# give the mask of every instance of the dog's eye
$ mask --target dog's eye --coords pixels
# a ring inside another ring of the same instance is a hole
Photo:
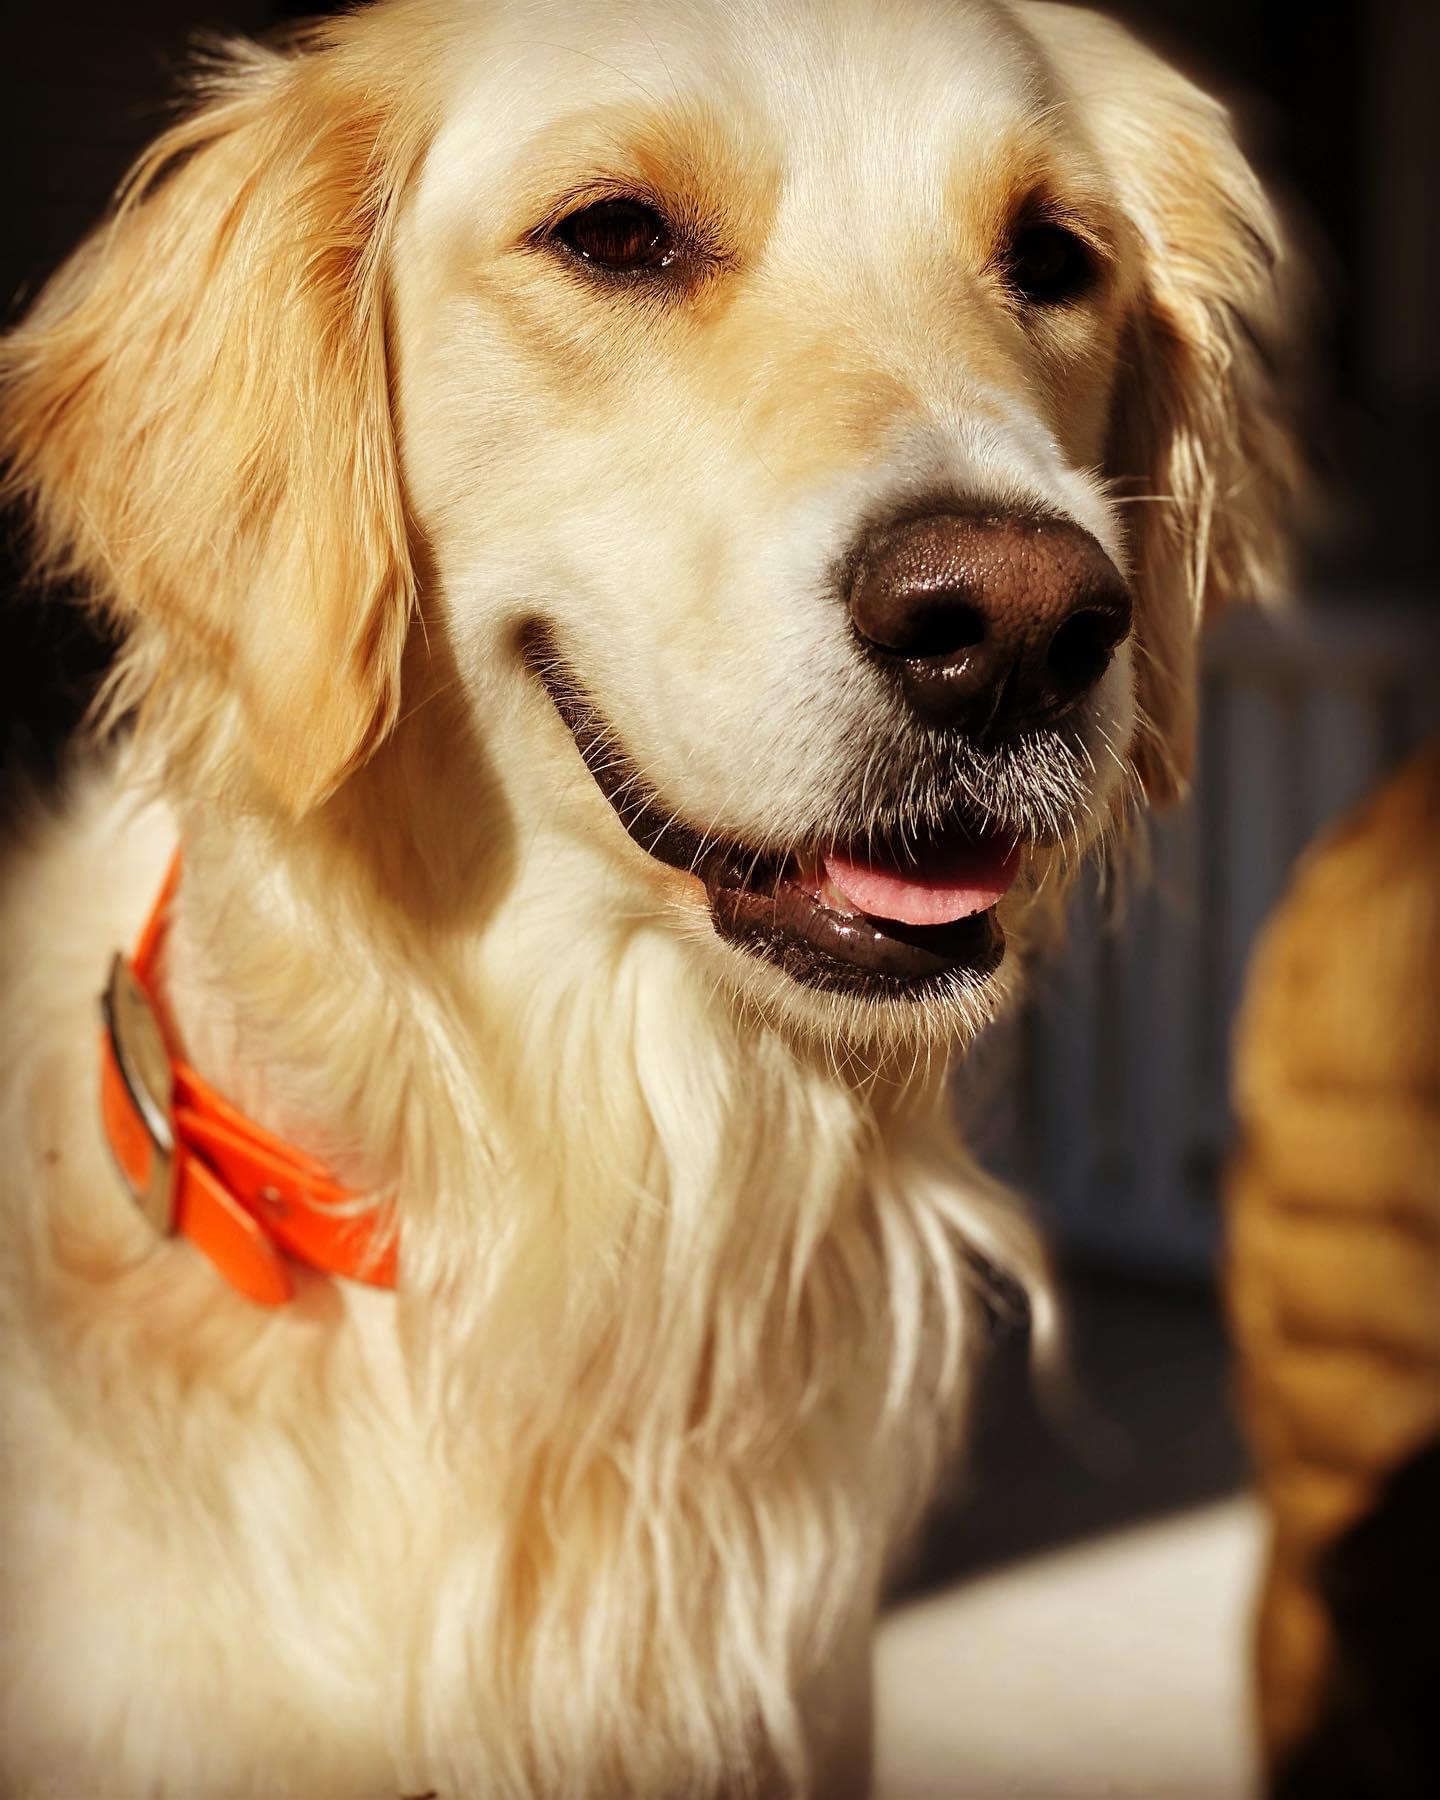
[[[554,237],[575,257],[611,273],[653,272],[666,269],[676,260],[677,248],[670,225],[657,210],[636,200],[617,199],[597,202],[569,216],[555,230]]]
[[[1041,224],[1019,230],[1005,259],[1004,271],[1007,283],[1017,296],[1031,305],[1056,305],[1079,297],[1093,283],[1094,265],[1089,247],[1077,236],[1061,226]]]

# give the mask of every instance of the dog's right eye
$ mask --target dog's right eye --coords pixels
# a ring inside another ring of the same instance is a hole
[[[569,216],[554,229],[553,236],[572,256],[609,273],[624,274],[660,272],[672,266],[679,252],[671,226],[657,210],[639,201],[622,198],[595,202]]]

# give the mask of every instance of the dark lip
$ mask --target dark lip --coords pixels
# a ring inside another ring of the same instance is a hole
[[[699,878],[705,887],[711,920],[717,936],[777,967],[807,987],[870,998],[914,998],[958,984],[979,985],[998,968],[1005,952],[1005,936],[993,908],[947,925],[916,927],[834,911],[787,877],[787,857],[704,835],[677,818],[638,774],[617,734],[583,691],[544,626],[530,626],[522,637],[525,658],[568,730],[589,773],[634,843],[656,861]]]

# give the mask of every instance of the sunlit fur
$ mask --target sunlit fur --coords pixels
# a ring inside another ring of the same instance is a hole
[[[881,1583],[952,1444],[993,1272],[1034,1287],[1040,1336],[1050,1328],[1039,1253],[1023,1217],[952,1140],[946,1062],[1014,991],[1033,923],[1135,802],[1184,783],[1199,617],[1270,570],[1291,470],[1274,397],[1284,265],[1273,219],[1216,106],[1112,26],[1068,8],[971,0],[384,1],[272,51],[227,50],[207,75],[204,103],[147,156],[116,211],[0,348],[1,437],[42,570],[75,583],[129,633],[109,716],[136,715],[127,746],[76,772],[64,814],[33,820],[4,899],[4,1602],[0,1609],[0,1770],[11,1795],[659,1796],[866,1792],[869,1636]],[[1001,910],[1012,947],[997,977],[918,1004],[820,997],[715,938],[694,879],[646,859],[623,834],[518,648],[540,617],[645,779],[695,829],[770,848],[921,827],[955,802],[1048,831]],[[936,494],[957,505],[1042,508],[1081,522],[1131,574],[1138,624],[1075,729],[997,757],[922,757],[882,676],[856,653],[833,574],[862,524]],[[161,982],[190,1059],[238,1103],[394,1213],[402,1257],[396,1296],[315,1279],[279,1314],[249,1307],[185,1244],[157,1245],[123,1198],[96,1130],[95,999],[111,949],[133,941],[178,837],[186,856]],[[543,226],[578,195],[632,185],[658,192],[714,246],[704,277],[681,290],[602,290],[546,247]],[[1027,315],[996,272],[1017,206],[1064,205],[1095,247],[1097,291],[1065,314]]]

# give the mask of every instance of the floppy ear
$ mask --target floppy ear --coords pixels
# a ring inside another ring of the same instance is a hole
[[[1139,274],[1131,292],[1105,470],[1127,522],[1136,597],[1137,693],[1141,717],[1132,756],[1151,798],[1165,801],[1184,791],[1193,756],[1196,630],[1230,599],[1264,599],[1285,585],[1288,533],[1302,481],[1289,406],[1301,287],[1273,209],[1236,142],[1226,110],[1117,26],[1095,14],[1046,5],[1042,34],[1059,38],[1061,68],[1125,211]]]
[[[379,85],[348,69],[340,39],[317,32],[303,53],[284,55],[244,45],[226,50],[207,80],[204,106],[158,141],[133,174],[115,215],[57,276],[29,319],[0,345],[0,443],[11,465],[8,483],[30,506],[42,567],[74,582],[132,629],[127,692],[173,762],[234,778],[238,752],[292,814],[323,798],[384,734],[396,716],[401,652],[415,596],[388,396],[383,295],[386,242],[407,159]]]

